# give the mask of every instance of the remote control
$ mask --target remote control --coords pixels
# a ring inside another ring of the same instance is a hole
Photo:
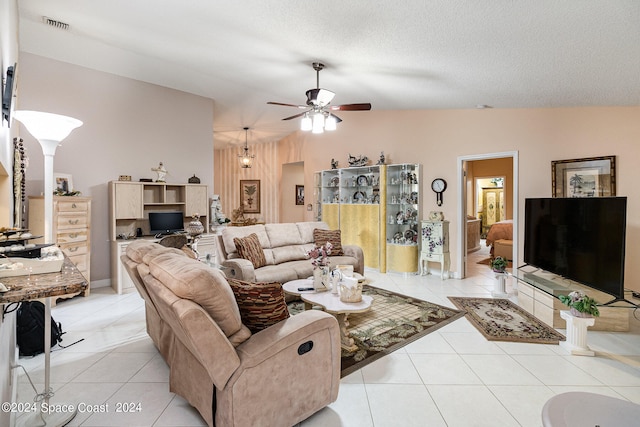
[[[315,289],[312,287],[300,287],[296,290],[301,291],[311,291]]]

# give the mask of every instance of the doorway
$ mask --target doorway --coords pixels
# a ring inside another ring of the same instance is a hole
[[[513,252],[512,257],[514,265],[517,265],[518,247],[518,151],[509,152],[491,153],[458,157],[458,182],[459,186],[458,215],[458,248],[456,262],[457,277],[461,279],[467,276],[467,241],[468,237],[467,230],[467,218],[478,216],[476,201],[478,197],[476,189],[476,173],[478,178],[504,178],[502,182],[503,200],[502,213],[503,217],[513,219]],[[494,160],[496,165],[501,165],[502,171],[488,172],[487,166],[493,165]]]
[[[282,164],[282,170],[280,190],[279,223],[292,223],[305,221],[304,162],[297,162]],[[311,199],[310,195],[306,196]]]

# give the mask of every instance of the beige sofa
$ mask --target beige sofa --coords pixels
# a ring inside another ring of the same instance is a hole
[[[307,252],[314,248],[314,229],[329,230],[328,224],[321,222],[299,222],[297,223],[279,223],[241,227],[227,227],[221,233],[219,254],[225,273],[228,277],[251,282],[265,282],[276,281],[282,283],[293,280],[313,276],[313,266],[307,256]],[[233,238],[243,238],[253,233],[257,235],[265,255],[267,265],[257,268],[248,260],[239,257]],[[355,245],[343,245],[344,256],[330,256],[331,266],[345,264],[354,266],[354,271],[364,275],[364,257],[362,249]]]
[[[184,398],[197,409],[209,426],[293,426],[337,399],[340,376],[340,340],[337,320],[332,316],[319,310],[305,311],[253,334],[244,325],[231,287],[221,272],[187,256],[180,250],[141,240],[130,243],[121,259],[145,302],[148,333],[170,367],[170,390]]]

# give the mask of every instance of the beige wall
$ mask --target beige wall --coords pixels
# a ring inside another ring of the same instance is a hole
[[[525,197],[551,197],[551,160],[613,155],[617,155],[617,195],[628,197],[626,288],[640,290],[640,234],[640,188],[636,184],[640,179],[640,169],[636,164],[640,154],[640,107],[587,107],[583,108],[387,111],[379,111],[343,113],[337,131],[320,135],[298,132],[280,141],[277,146],[278,164],[264,166],[270,169],[259,172],[278,174],[282,163],[305,161],[305,188],[313,188],[313,172],[328,169],[332,158],[339,160],[341,167],[347,166],[347,154],[366,155],[375,162],[382,150],[390,163],[417,162],[423,165],[424,197],[423,216],[431,210],[436,210],[435,197],[427,184],[437,177],[444,177],[449,184],[444,196],[444,204],[439,208],[451,222],[451,249],[453,257],[457,256],[458,231],[456,218],[458,210],[457,157],[517,151],[519,156],[519,217],[515,220],[523,222]],[[521,259],[523,246],[523,227],[519,227],[519,255]],[[263,203],[277,204],[277,199],[263,199]],[[305,220],[312,220],[312,212],[305,212]]]
[[[168,171],[167,182],[184,183],[195,174],[209,187],[209,195],[213,195],[213,100],[166,88],[84,68],[22,52],[19,59],[18,106],[22,109],[31,109],[67,115],[83,120],[83,126],[73,131],[57,150],[54,162],[54,172],[72,174],[75,189],[92,198],[91,261],[92,282],[110,279],[109,262],[110,258],[107,183],[121,175],[131,175],[133,180],[157,177],[152,170],[161,160]],[[27,194],[38,195],[42,192],[43,159],[40,144],[15,120],[13,125],[23,138],[31,162],[27,171]]]

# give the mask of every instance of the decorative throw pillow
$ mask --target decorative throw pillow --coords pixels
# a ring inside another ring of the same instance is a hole
[[[314,240],[314,244],[319,247],[323,246],[328,240],[333,246],[330,256],[337,256],[344,255],[344,253],[341,242],[341,230],[331,230],[319,229],[315,228],[313,234]]]
[[[285,300],[284,292],[280,283],[258,282],[252,283],[229,278],[227,280],[232,288],[240,313],[243,324],[248,327],[251,332],[254,333],[271,326],[289,317],[289,312]]]
[[[266,259],[257,234],[253,233],[243,238],[234,238],[233,240],[239,256],[252,262],[255,269],[266,265]]]

